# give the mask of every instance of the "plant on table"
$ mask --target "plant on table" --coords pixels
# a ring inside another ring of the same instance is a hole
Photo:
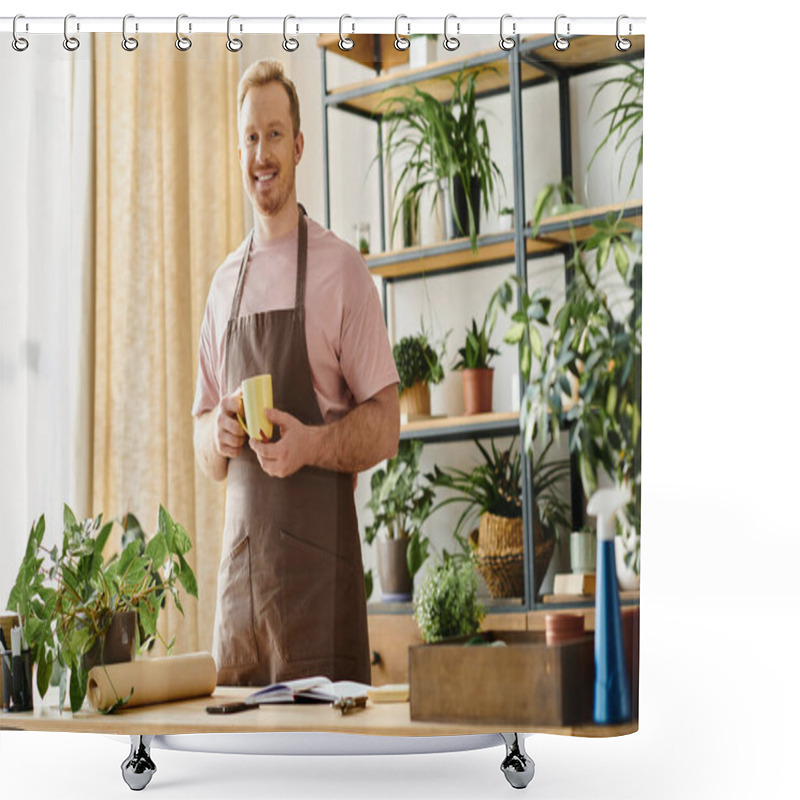
[[[487,610],[477,600],[477,579],[472,565],[466,559],[446,558],[442,563],[430,569],[414,597],[414,610],[413,615],[425,642],[430,643],[453,637],[474,635],[478,630]]]
[[[158,615],[169,594],[181,614],[180,588],[197,598],[197,585],[194,573],[184,557],[193,546],[187,533],[163,507],[159,507],[158,530],[145,545],[142,528],[131,514],[122,519],[124,549],[106,562],[103,553],[115,522],[102,523],[102,515],[78,522],[70,507],[64,506],[62,547],[54,546],[48,550],[42,544],[45,532],[45,520],[43,515],[31,528],[24,557],[7,605],[21,615],[25,638],[37,668],[37,685],[40,695],[44,697],[56,662],[61,668],[59,707],[62,711],[68,688],[71,710],[81,709],[87,689],[88,673],[84,657],[98,641],[102,644],[115,614],[128,611],[136,612],[140,628],[140,645],[146,646],[155,636],[162,640],[157,628]],[[170,651],[175,639],[166,646]],[[127,698],[118,698],[119,706]]]
[[[427,335],[424,331],[416,335],[403,337],[393,348],[393,355],[398,370],[399,380],[398,389],[402,413],[409,415],[430,415],[430,385],[440,384],[444,379],[443,361],[445,353],[445,344],[443,340],[436,349],[429,340]]]

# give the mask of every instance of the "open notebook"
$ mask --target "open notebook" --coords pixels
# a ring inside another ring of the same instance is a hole
[[[274,703],[293,703],[326,702],[330,703],[342,698],[357,698],[366,697],[370,685],[349,681],[333,682],[322,676],[317,676],[272,684],[256,691],[246,698],[245,703],[249,705],[256,705]]]

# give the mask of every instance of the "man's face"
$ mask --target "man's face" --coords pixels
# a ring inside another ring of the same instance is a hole
[[[292,196],[295,183],[295,169],[301,158],[303,150],[303,137],[301,132],[294,136],[289,98],[283,86],[276,81],[248,90],[242,105],[239,120],[239,156],[244,187],[255,211],[265,216],[273,216],[283,209]]]

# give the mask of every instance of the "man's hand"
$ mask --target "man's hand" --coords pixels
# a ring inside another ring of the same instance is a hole
[[[262,470],[271,476],[281,478],[290,476],[307,464],[314,463],[311,451],[313,443],[313,435],[310,429],[293,416],[277,409],[266,408],[265,413],[269,422],[280,429],[281,437],[278,442],[267,442],[250,438],[250,446],[256,455]],[[262,430],[261,435],[265,438]]]
[[[241,410],[241,391],[223,397],[217,407],[215,413],[216,417],[214,429],[214,446],[219,455],[226,458],[234,458],[240,455],[245,441],[245,434],[236,416]]]

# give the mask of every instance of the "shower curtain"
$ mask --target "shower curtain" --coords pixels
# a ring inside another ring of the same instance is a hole
[[[392,35],[337,35],[247,34],[233,21],[228,35],[178,29],[178,34],[125,32],[139,44],[121,48],[121,34],[69,32],[80,45],[65,49],[63,35],[30,35],[27,50],[17,52],[9,35],[2,36],[2,439],[2,604],[14,585],[32,521],[45,514],[47,546],[60,545],[64,503],[77,515],[117,520],[104,557],[111,559],[125,547],[123,517],[132,513],[149,540],[158,528],[161,505],[184,527],[192,546],[182,556],[196,579],[197,600],[184,590],[180,610],[170,599],[160,616],[157,646],[137,658],[211,651],[223,553],[225,483],[209,479],[196,461],[192,419],[206,303],[218,269],[245,240],[255,221],[240,171],[237,87],[241,74],[257,59],[278,59],[297,90],[305,148],[296,173],[297,196],[313,223],[331,231],[372,279],[402,383],[408,371],[400,344],[424,340],[422,368],[430,382],[430,410],[403,412],[398,459],[362,471],[354,490],[368,607],[372,683],[409,683],[407,648],[475,631],[440,626],[451,602],[460,621],[471,613],[458,593],[474,587],[483,631],[521,631],[554,648],[590,639],[595,623],[597,524],[585,505],[597,488],[618,487],[621,499],[614,511],[616,585],[604,587],[620,602],[628,708],[622,720],[636,719],[638,690],[638,613],[641,524],[641,340],[642,110],[645,37],[633,35],[628,49],[613,35],[576,36],[514,36],[499,48],[497,35],[420,35],[398,50]],[[388,568],[377,555],[394,522],[390,505],[409,502],[410,546],[399,559],[413,573],[406,596],[389,586]],[[463,394],[464,367],[494,368],[487,406],[472,415]],[[393,468],[418,471],[406,501],[389,491]],[[477,513],[461,517],[468,504],[510,522],[496,540]],[[595,688],[595,661],[578,678],[590,699]],[[591,724],[594,710],[588,699],[575,722]],[[460,169],[447,147],[456,136],[456,157],[470,151]],[[449,581],[460,587],[450,596],[435,593]],[[460,175],[479,177],[465,190]]]

